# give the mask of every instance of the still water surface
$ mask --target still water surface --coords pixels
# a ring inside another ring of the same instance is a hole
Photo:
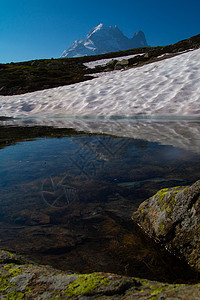
[[[183,281],[195,278],[196,274],[189,270],[187,266],[177,260],[158,245],[148,239],[131,219],[132,212],[137,209],[140,203],[157,192],[161,188],[173,186],[190,184],[200,178],[200,150],[198,153],[199,137],[198,123],[192,128],[193,136],[181,135],[177,133],[178,124],[174,124],[177,137],[183,140],[177,142],[182,146],[178,148],[176,139],[166,139],[166,129],[164,125],[166,142],[162,142],[164,134],[159,130],[149,130],[148,139],[143,139],[110,135],[78,132],[58,134],[48,128],[48,133],[29,139],[35,128],[31,128],[27,139],[16,129],[13,135],[13,127],[1,127],[2,135],[0,153],[0,231],[1,247],[12,249],[20,253],[24,254],[41,263],[51,264],[56,267],[77,272],[85,272],[102,271],[161,280],[176,281]],[[160,133],[161,143],[151,141],[152,131],[158,142]],[[141,137],[143,132],[140,127]],[[9,137],[6,141],[5,135]]]

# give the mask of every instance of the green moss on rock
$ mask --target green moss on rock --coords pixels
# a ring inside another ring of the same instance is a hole
[[[7,295],[5,299],[8,300],[20,300],[24,299],[24,293],[15,291],[13,291],[8,294]]]
[[[0,250],[2,253],[6,253],[7,254],[12,258],[16,257],[14,255],[14,254],[9,251],[5,250]]]
[[[133,218],[148,234],[150,236],[159,241],[171,251],[175,253],[180,257],[187,261],[191,267],[200,270],[200,225],[200,193],[199,189],[200,179],[190,186],[177,186],[172,188],[162,189],[153,196],[142,203],[137,211],[133,213]],[[144,209],[144,214],[141,213],[141,209]]]
[[[164,232],[165,229],[165,225],[161,222],[160,221],[158,228],[159,232]]]
[[[151,295],[158,295],[162,292],[163,288],[164,287],[159,286],[161,287],[159,287],[151,292]]]
[[[162,211],[166,210],[167,213],[171,212],[173,205],[174,207],[175,202],[175,198],[178,193],[182,190],[182,187],[178,186],[172,188],[171,189],[167,188],[162,189],[157,192],[157,193],[152,197],[157,198],[158,203],[161,210]]]
[[[78,279],[71,283],[66,290],[66,292],[69,297],[81,295],[89,295],[93,292],[99,287],[106,287],[110,284],[109,283],[108,279],[103,276],[98,275],[97,273],[92,273],[94,274],[79,275]]]
[[[1,275],[0,280],[0,292],[5,292],[10,288],[15,287],[15,283],[13,283],[9,282],[9,279],[22,273],[22,267],[13,267],[13,265],[9,266],[11,267],[8,271],[8,273],[2,275],[2,272],[0,275]],[[7,270],[8,268],[8,266],[10,265],[6,265]]]
[[[19,267],[15,266],[17,267],[12,267],[9,271],[9,273],[11,277],[16,276],[22,273],[23,269],[23,267]]]
[[[12,287],[16,285],[13,283],[11,283],[8,281],[9,277],[8,275],[4,275],[0,277],[0,292],[7,292],[5,291],[9,290],[7,289]]]

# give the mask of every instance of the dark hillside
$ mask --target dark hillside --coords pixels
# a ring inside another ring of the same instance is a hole
[[[191,49],[196,49],[200,47],[200,34],[172,45],[166,46],[155,47],[137,48],[129,50],[110,53],[99,55],[74,58],[45,59],[16,63],[0,64],[0,95],[7,95],[22,94],[35,91],[71,84],[91,79],[94,78],[88,74],[105,71],[108,71],[108,67],[104,66],[105,67],[99,66],[92,70],[85,67],[82,63],[108,58],[113,58],[135,54],[139,54],[144,53],[144,55],[137,56],[127,61],[126,68],[132,67],[136,67],[159,60],[167,58],[178,54],[181,52]],[[109,65],[109,71],[115,68],[115,62],[113,65]],[[158,56],[162,55],[161,58]]]

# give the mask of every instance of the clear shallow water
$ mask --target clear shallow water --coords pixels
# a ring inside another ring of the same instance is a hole
[[[189,144],[187,134],[183,135],[183,140],[175,141],[183,147],[175,147],[166,139],[166,146],[150,140],[156,137],[156,139],[166,137],[166,126],[148,126],[142,123],[138,129],[145,128],[147,133],[149,129],[148,139],[139,139],[98,134],[71,132],[67,134],[49,129],[42,132],[33,134],[37,128],[30,128],[28,134],[23,128],[14,130],[13,127],[1,127],[0,174],[0,232],[1,246],[15,250],[43,263],[48,263],[60,268],[81,272],[103,271],[162,280],[187,280],[193,276],[185,266],[147,238],[131,220],[131,215],[141,202],[154,194],[161,188],[189,184],[200,178],[200,155],[198,151],[199,135],[189,136]],[[180,123],[169,129],[178,136]],[[197,132],[198,128],[192,124],[192,132]],[[30,139],[34,136],[34,140],[25,140],[25,136]]]

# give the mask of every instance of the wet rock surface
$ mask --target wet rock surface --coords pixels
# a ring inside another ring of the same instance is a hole
[[[182,257],[193,267],[200,270],[200,202],[200,179],[191,186],[183,187],[166,188],[159,191],[152,197],[142,203],[137,212],[133,214],[133,220],[137,222],[149,235],[163,244],[171,251]]]
[[[34,299],[38,300],[43,299],[122,299],[169,299],[199,299],[200,295],[200,284],[191,285],[177,284],[170,284],[131,277],[121,276],[109,273],[101,273],[99,272],[87,274],[77,274],[61,271],[48,266],[43,266],[23,261],[21,257],[19,258],[14,254],[0,250],[0,257],[4,256],[12,258],[16,257],[16,263],[6,263],[7,260],[0,262],[0,299]],[[21,263],[17,263],[20,259]]]

